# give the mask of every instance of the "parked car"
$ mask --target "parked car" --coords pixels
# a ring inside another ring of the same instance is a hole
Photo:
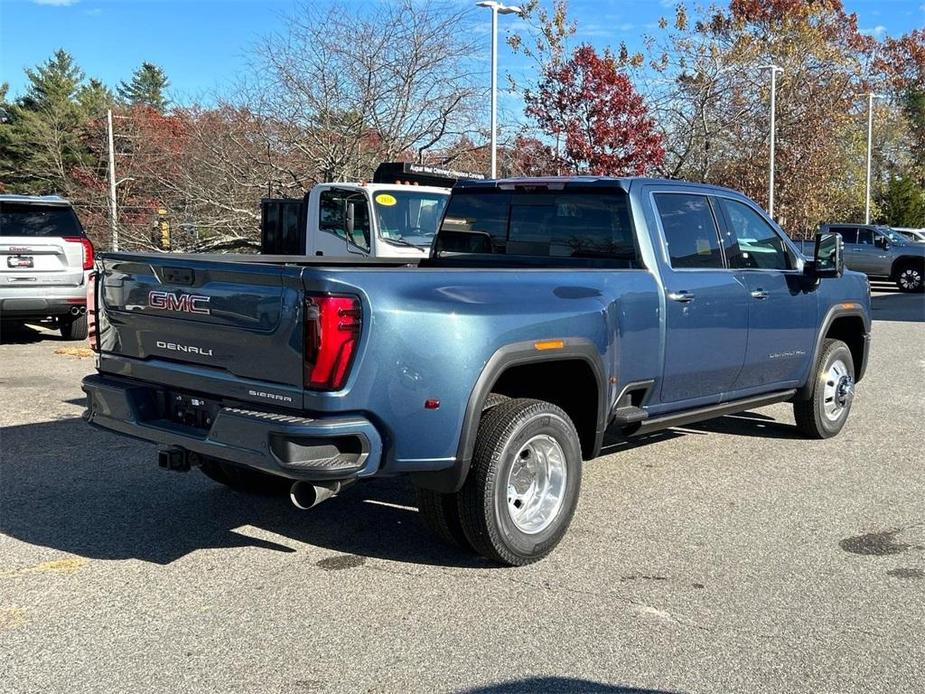
[[[906,228],[898,227],[892,227],[894,231],[899,232],[909,240],[918,243],[925,243],[925,229]]]
[[[841,235],[845,244],[845,263],[848,268],[864,273],[871,278],[895,282],[900,290],[906,292],[921,292],[925,286],[925,246],[909,241],[902,234],[887,227],[871,225],[839,224],[832,223],[819,226],[822,233],[837,233]]]
[[[430,257],[422,261],[293,259],[117,253],[103,255],[95,282],[91,341],[98,353],[98,372],[83,380],[90,424],[160,444],[158,463],[169,470],[189,470],[193,465],[218,482],[246,489],[285,479],[296,506],[310,507],[358,479],[407,473],[417,488],[421,516],[438,536],[509,566],[532,562],[548,554],[564,536],[578,501],[583,461],[599,455],[605,431],[627,438],[774,403],[792,402],[798,429],[813,439],[836,436],[845,424],[869,353],[870,296],[864,275],[844,271],[839,236],[821,234],[810,262],[755,203],[730,189],[675,181],[578,177],[460,183],[453,190]]]
[[[94,262],[94,250],[68,200],[55,196],[33,196],[0,194],[0,319],[6,324],[32,322],[50,322],[57,327],[65,339],[82,340],[87,338],[86,298],[88,277]]]

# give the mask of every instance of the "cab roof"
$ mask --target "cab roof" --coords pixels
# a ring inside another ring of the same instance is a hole
[[[735,193],[741,195],[738,191],[713,184],[699,183],[678,179],[668,179],[652,177],[615,177],[605,176],[576,175],[568,176],[518,177],[504,179],[476,180],[459,181],[454,188],[476,189],[481,188],[513,189],[534,186],[552,188],[596,188],[617,188],[629,192],[632,187],[644,184],[656,184],[665,186],[716,192],[722,191]]]
[[[33,195],[11,194],[0,194],[0,202],[14,202],[22,204],[35,204],[65,206],[70,206],[69,201],[62,197],[57,195]]]

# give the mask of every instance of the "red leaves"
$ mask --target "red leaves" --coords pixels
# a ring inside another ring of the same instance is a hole
[[[661,135],[656,132],[643,100],[626,75],[619,71],[617,61],[608,50],[601,56],[590,45],[581,45],[567,62],[552,62],[547,64],[537,90],[526,95],[526,114],[534,118],[544,133],[556,139],[559,156],[564,166],[576,173],[587,173],[595,175],[641,175],[659,165],[665,159]]]
[[[925,29],[917,29],[897,39],[887,38],[884,42],[882,52],[875,61],[875,68],[882,73],[895,89],[902,91],[908,89],[925,90]]]

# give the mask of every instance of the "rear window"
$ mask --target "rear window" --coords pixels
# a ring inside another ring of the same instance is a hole
[[[457,253],[529,258],[576,260],[581,264],[606,267],[639,267],[626,194],[616,189],[597,192],[586,192],[571,190],[539,191],[506,191],[481,189],[470,191],[453,191],[437,237],[436,254],[444,256]]]
[[[75,213],[69,206],[29,204],[10,202],[0,202],[0,237],[77,237],[85,235]]]

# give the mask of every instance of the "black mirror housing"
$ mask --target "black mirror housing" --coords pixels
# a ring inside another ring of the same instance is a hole
[[[816,235],[813,260],[806,264],[806,272],[817,279],[831,277],[839,278],[844,274],[844,244],[841,234],[835,233],[820,233]]]

